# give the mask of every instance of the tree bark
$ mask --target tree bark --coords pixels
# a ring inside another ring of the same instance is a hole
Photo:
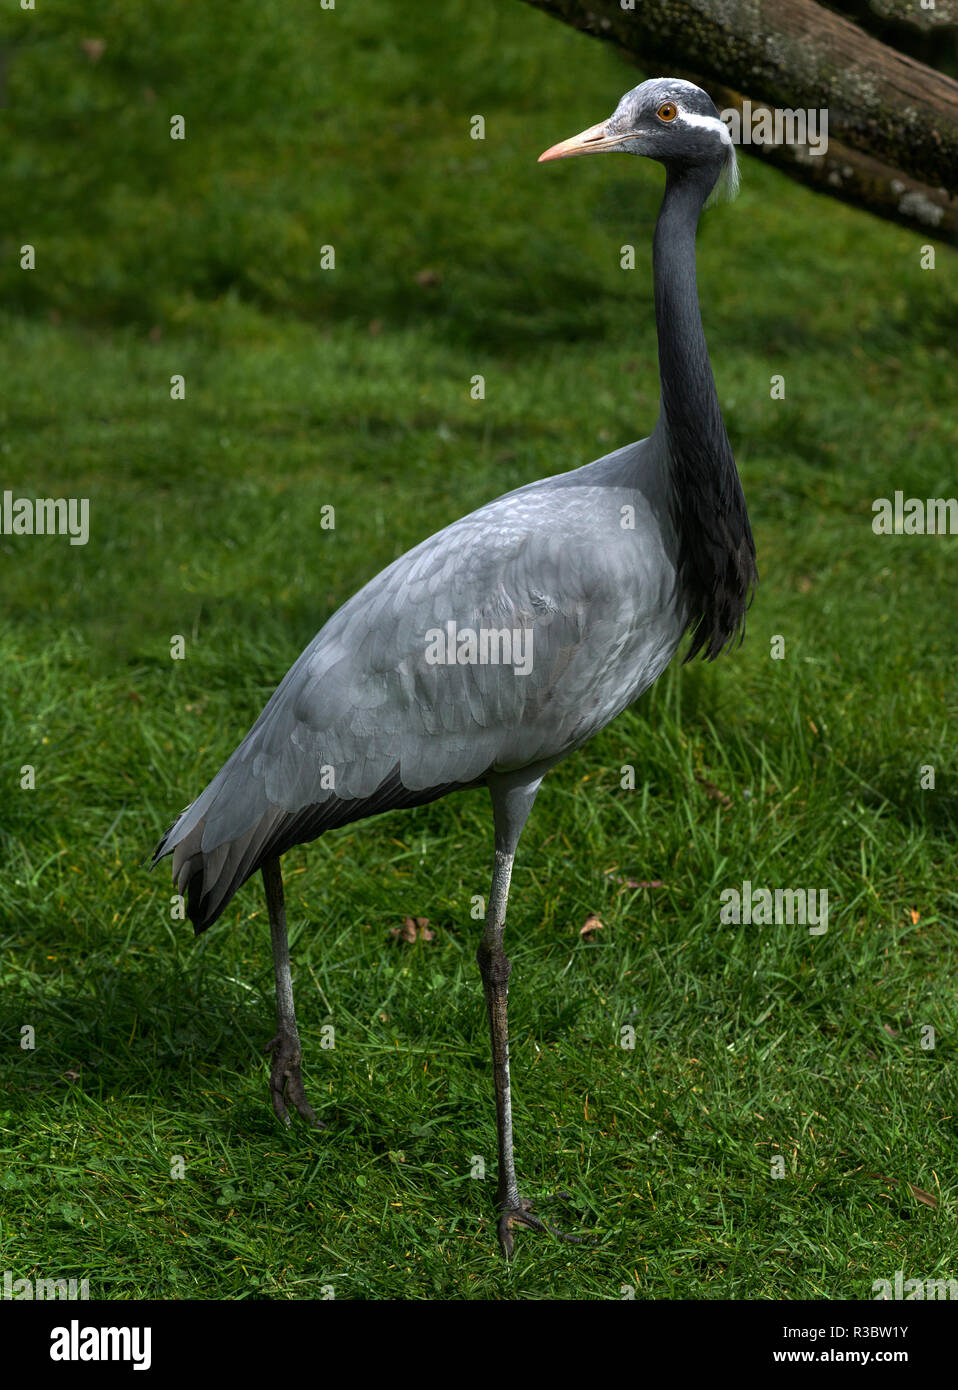
[[[828,111],[828,153],[810,157],[808,147],[784,144],[764,148],[767,158],[795,177],[827,193],[940,239],[958,240],[958,82],[873,39],[848,20],[810,0],[550,0],[526,0],[577,28],[617,44],[651,75],[675,73],[707,86],[719,107],[739,107],[746,95],[755,111],[763,106],[780,109]]]
[[[958,0],[935,0],[934,8],[923,8],[918,0],[837,0],[838,8],[869,11],[880,20],[910,23],[922,31],[949,26],[958,26]]]

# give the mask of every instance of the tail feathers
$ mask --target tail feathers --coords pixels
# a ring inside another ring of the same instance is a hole
[[[173,879],[176,890],[187,897],[187,913],[198,936],[217,920],[241,885],[267,860],[290,846],[284,842],[281,848],[273,848],[284,840],[284,825],[292,818],[275,807],[245,833],[206,852],[201,846],[207,822],[201,819],[192,824],[180,840],[173,838],[183,816],[167,833],[157,847],[153,864],[170,852],[173,857]]]
[[[158,843],[151,866],[168,854],[173,854],[173,880],[178,892],[186,894],[188,915],[198,936],[217,920],[239,888],[269,859],[278,857],[295,844],[311,842],[330,829],[388,810],[425,804],[463,786],[476,786],[483,778],[463,784],[451,783],[422,790],[410,790],[401,783],[398,764],[371,796],[351,801],[335,797],[291,811],[271,806],[246,831],[204,850],[203,838],[207,823],[197,800],[177,819]],[[204,810],[210,808],[203,793]]]
[[[211,852],[204,855],[201,844],[205,823],[201,821],[173,851],[173,875],[179,891],[187,895],[187,912],[198,936],[217,920],[238,889],[268,856],[269,827],[259,824],[237,840],[227,842]]]

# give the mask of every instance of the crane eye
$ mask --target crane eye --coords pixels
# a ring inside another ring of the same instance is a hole
[[[670,122],[674,120],[678,114],[676,105],[671,102],[666,102],[658,109],[657,114],[658,118],[664,122]]]

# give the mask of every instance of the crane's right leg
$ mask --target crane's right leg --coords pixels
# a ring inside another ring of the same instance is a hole
[[[507,993],[511,966],[503,947],[506,912],[514,854],[541,781],[541,776],[526,784],[505,776],[490,784],[495,816],[495,864],[483,935],[476,955],[485,993],[492,1048],[497,1124],[498,1158],[497,1204],[499,1211],[498,1235],[501,1252],[508,1260],[513,1254],[513,1229],[518,1225],[552,1234],[578,1244],[579,1238],[564,1235],[533,1213],[532,1203],[519,1194],[514,1161],[507,1013]]]
[[[279,857],[263,862],[262,869],[270,925],[277,1004],[277,1034],[265,1050],[272,1053],[270,1089],[274,1113],[288,1126],[290,1122],[283,1094],[294,1104],[299,1114],[315,1128],[324,1128],[307,1100],[301,1074],[302,1051],[295,1016],[282,877]]]

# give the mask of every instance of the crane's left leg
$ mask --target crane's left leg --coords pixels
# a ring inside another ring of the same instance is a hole
[[[279,857],[263,862],[262,871],[270,924],[277,1006],[277,1033],[265,1050],[272,1053],[270,1092],[275,1115],[288,1126],[290,1121],[283,1095],[293,1103],[299,1114],[315,1128],[324,1128],[307,1100],[301,1074],[301,1045],[295,1016],[282,877]]]
[[[497,1118],[498,1159],[497,1205],[499,1209],[498,1238],[502,1253],[508,1260],[513,1254],[513,1227],[518,1225],[563,1236],[532,1212],[532,1203],[520,1196],[514,1162],[508,1044],[507,995],[511,964],[504,952],[503,943],[507,903],[515,850],[541,781],[541,777],[528,784],[515,784],[508,777],[490,785],[495,815],[495,863],[484,929],[477,955],[486,1001],[492,1048]],[[574,1237],[562,1236],[566,1239],[578,1242]]]

